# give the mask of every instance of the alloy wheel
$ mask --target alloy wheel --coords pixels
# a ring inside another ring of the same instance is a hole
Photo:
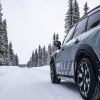
[[[88,91],[89,93],[90,85],[90,73],[89,68],[87,62],[83,61],[85,62],[80,62],[79,64],[78,77],[77,75],[78,79],[78,83],[80,91],[81,94],[85,97],[87,97]]]

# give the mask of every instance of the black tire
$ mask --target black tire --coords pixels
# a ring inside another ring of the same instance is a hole
[[[79,91],[82,97],[86,100],[91,100],[93,97],[95,92],[96,84],[96,79],[95,74],[93,68],[93,66],[91,62],[88,58],[83,58],[79,61],[78,65],[77,76],[77,83],[79,87]]]
[[[56,73],[55,66],[54,62],[53,61],[50,65],[50,70],[51,82],[53,83],[57,83],[55,84],[60,83],[61,79],[59,79]]]

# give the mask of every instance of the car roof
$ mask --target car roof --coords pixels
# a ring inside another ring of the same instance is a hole
[[[96,12],[100,10],[100,5],[96,7],[91,10],[85,15],[82,16],[76,23],[72,28],[76,25],[77,25],[78,21],[79,22],[88,16],[89,16]],[[65,37],[69,34],[67,34],[63,37]]]
[[[79,19],[80,20],[81,20],[85,18],[87,16],[89,16],[96,12],[100,10],[100,5],[91,10],[85,15],[82,15],[84,16]]]

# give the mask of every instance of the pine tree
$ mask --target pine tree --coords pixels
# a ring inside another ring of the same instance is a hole
[[[35,53],[35,60],[34,65],[37,66],[38,66],[38,53],[36,48]]]
[[[10,66],[15,65],[15,61],[14,54],[12,47],[12,43],[9,43],[9,47],[8,45],[9,49],[9,64]]]
[[[7,31],[7,27],[6,20],[4,20],[3,23],[3,36],[4,40],[3,38],[4,42],[4,45],[3,43],[4,47],[4,58],[6,62],[6,66],[7,65],[9,64],[8,53],[8,40]]]
[[[12,66],[15,66],[15,55],[13,50],[12,59],[13,57],[11,64],[12,62]]]
[[[59,36],[57,32],[56,39],[57,42],[59,40]]]
[[[2,23],[2,11],[1,13],[2,9],[1,2],[0,4],[0,58],[4,59],[3,58],[4,48],[3,42],[4,43],[3,39],[4,41],[3,37],[3,35],[2,28],[3,30]]]
[[[47,64],[47,52],[45,48],[45,45],[42,50],[42,64],[45,65]]]
[[[73,7],[73,25],[78,21],[80,17],[79,8],[77,0],[74,0]]]
[[[51,50],[53,54],[57,49],[57,48],[58,47],[54,46],[54,42],[59,40],[59,36],[57,32],[57,34],[54,33],[53,37],[52,50]]]
[[[53,42],[57,41],[56,40],[56,36],[55,31],[53,37]]]
[[[87,2],[86,2],[83,9],[84,9],[84,15],[88,13],[87,12],[89,11],[89,8]]]
[[[0,2],[0,23],[2,23],[2,11],[1,13],[2,10],[2,6]]]
[[[65,17],[65,33],[67,34],[72,27],[73,25],[73,0],[69,0],[68,4],[69,4],[68,8],[69,7]]]
[[[30,66],[29,62],[28,60],[27,67],[29,67]]]
[[[40,45],[39,44],[38,53],[38,66],[42,66],[43,65],[42,62],[42,50]]]
[[[33,50],[32,57],[32,67],[35,67],[35,55]]]
[[[52,56],[52,47],[50,43],[48,46],[48,50],[47,53],[48,51],[48,56],[47,61],[49,62],[47,62],[49,65],[51,54]]]
[[[18,66],[19,64],[19,62],[17,54],[15,56],[15,65]]]
[[[28,68],[29,67],[30,67],[34,66],[32,64],[32,57],[30,57],[29,64]]]
[[[0,60],[2,57],[3,65],[8,65],[8,43],[7,30],[6,20],[3,20],[2,22],[2,15],[3,15],[1,11],[2,11],[2,7],[0,2]]]

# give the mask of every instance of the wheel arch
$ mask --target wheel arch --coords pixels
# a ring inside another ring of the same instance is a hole
[[[79,61],[84,57],[87,57],[91,62],[92,63],[94,72],[97,79],[98,81],[97,75],[98,77],[98,72],[97,74],[98,70],[97,72],[98,68],[98,67],[97,63],[99,62],[99,60],[97,56],[92,47],[86,44],[84,44],[80,46],[76,54],[74,64],[74,70],[75,82],[77,82],[77,70]]]

